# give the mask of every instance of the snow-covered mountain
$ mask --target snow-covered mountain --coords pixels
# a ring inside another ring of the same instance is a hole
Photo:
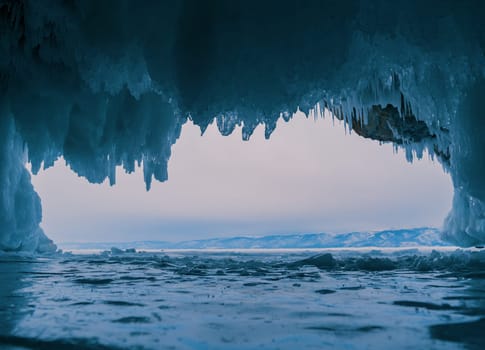
[[[266,249],[289,248],[335,248],[358,247],[400,247],[423,246],[447,246],[448,244],[440,239],[439,229],[425,227],[420,228],[366,232],[353,232],[341,234],[316,233],[306,234],[292,234],[261,236],[263,237],[245,236],[185,241],[175,243],[162,241],[142,241],[115,243],[111,242],[95,243],[65,243],[59,245],[64,249],[109,249],[114,246],[123,249],[133,248],[140,249],[249,249],[261,248]]]

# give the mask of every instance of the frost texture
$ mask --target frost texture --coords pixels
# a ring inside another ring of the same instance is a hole
[[[289,120],[296,108],[318,117],[327,108],[363,136],[382,141],[390,141],[406,149],[410,160],[427,149],[440,160],[452,176],[455,188],[453,208],[445,222],[444,237],[463,246],[485,243],[484,139],[481,131],[485,109],[485,23],[485,4],[481,1],[307,1],[302,4],[296,1],[175,1],[155,2],[123,1],[4,1],[0,2],[0,77],[2,178],[0,215],[2,248],[35,250],[44,237],[38,226],[41,217],[39,200],[23,167],[26,161],[31,163],[33,172],[50,165],[62,154],[74,171],[92,182],[115,181],[115,168],[119,165],[129,172],[142,163],[148,189],[153,178],[166,181],[170,149],[180,134],[181,125],[189,118],[203,130],[215,120],[221,133],[227,136],[238,125],[243,125],[243,138],[248,139],[258,124],[264,124],[269,138],[279,116]]]

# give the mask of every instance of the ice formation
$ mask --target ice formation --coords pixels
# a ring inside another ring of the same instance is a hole
[[[221,133],[230,134],[237,125],[243,125],[243,138],[247,140],[257,125],[264,124],[268,138],[280,117],[288,119],[297,108],[309,114],[320,115],[325,107],[361,135],[406,148],[410,160],[427,149],[441,161],[453,178],[455,193],[452,210],[444,222],[444,238],[461,245],[485,243],[484,138],[481,131],[485,110],[485,2],[478,0],[455,1],[421,0],[393,1],[328,0],[300,1],[122,1],[0,0],[0,172],[0,249],[44,251],[53,248],[39,227],[41,216],[40,201],[31,184],[25,165],[30,162],[34,174],[42,167],[49,167],[61,154],[74,171],[92,182],[115,181],[115,168],[119,165],[129,172],[142,163],[148,189],[152,179],[166,180],[170,149],[180,134],[181,125],[190,117],[203,131],[214,119]]]

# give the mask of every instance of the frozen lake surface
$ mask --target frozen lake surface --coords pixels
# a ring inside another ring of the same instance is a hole
[[[0,255],[0,349],[347,349],[485,349],[485,252],[474,250],[409,250],[334,250],[325,252],[307,251],[178,251],[110,254],[69,254],[34,258],[11,255]]]

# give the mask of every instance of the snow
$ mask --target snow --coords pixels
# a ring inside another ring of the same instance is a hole
[[[381,247],[389,248],[406,247],[440,247],[448,245],[440,239],[440,233],[437,228],[418,228],[369,232],[352,232],[336,234],[323,233],[256,236],[238,236],[174,242],[158,241],[110,242],[58,243],[65,251],[83,251],[97,249],[111,249],[111,253],[120,253],[127,249],[133,248],[146,250],[175,249],[179,250],[196,249],[238,250],[271,249],[309,249],[338,248],[358,248]]]
[[[410,111],[426,124],[432,137],[418,142],[405,142],[398,145],[405,148],[410,160],[426,149],[440,160],[453,179],[455,190],[453,209],[445,221],[444,237],[456,244],[467,246],[485,242],[485,187],[483,182],[485,141],[481,129],[485,107],[483,96],[485,81],[485,25],[482,20],[485,10],[483,2],[472,0],[458,2],[422,1],[310,1],[303,6],[298,2],[268,2],[234,1],[227,3],[190,1],[169,3],[161,2],[143,6],[134,1],[125,1],[113,7],[110,2],[86,1],[24,1],[0,3],[2,35],[0,39],[1,171],[0,241],[3,249],[44,250],[45,237],[39,227],[41,219],[40,200],[32,188],[24,164],[30,161],[34,174],[42,167],[49,167],[62,154],[74,172],[94,183],[108,179],[115,184],[115,167],[120,166],[131,173],[137,164],[143,164],[146,185],[149,190],[152,179],[166,181],[170,149],[180,135],[181,125],[189,118],[203,130],[215,119],[221,133],[228,134],[238,125],[243,125],[243,138],[248,140],[257,124],[264,124],[269,138],[279,116],[289,120],[297,108],[316,117],[323,115],[324,107],[346,121],[349,132],[356,121],[366,123],[371,106],[392,104],[404,115]]]

